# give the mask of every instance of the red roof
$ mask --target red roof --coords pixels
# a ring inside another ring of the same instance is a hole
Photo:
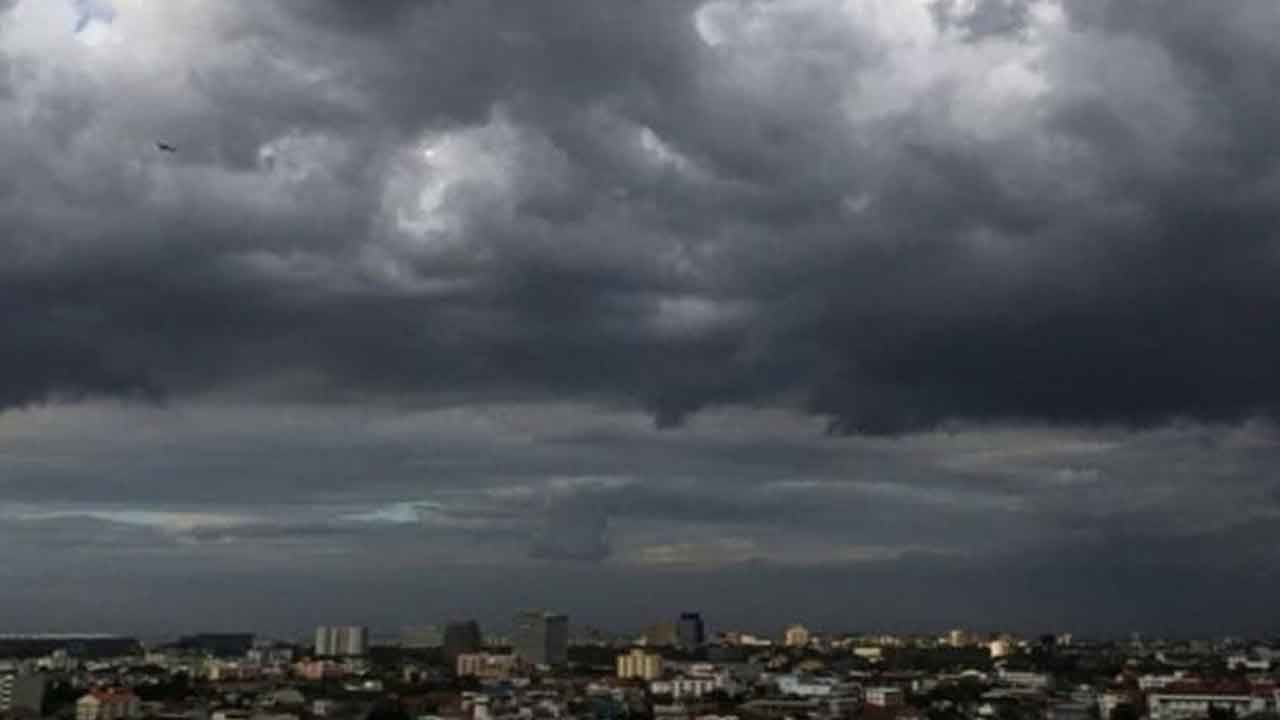
[[[1171,683],[1153,694],[1205,695],[1252,695],[1258,689],[1246,682],[1227,680],[1216,682],[1208,682],[1196,681]],[[1271,692],[1270,687],[1266,692]]]

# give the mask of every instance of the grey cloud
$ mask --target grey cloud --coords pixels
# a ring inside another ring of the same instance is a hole
[[[1268,0],[897,3],[876,18],[844,3],[383,2],[192,3],[191,18],[116,15],[108,29],[162,59],[141,68],[90,37],[37,38],[21,25],[54,6],[7,1],[0,36],[0,308],[0,420],[43,429],[0,444],[0,491],[7,501],[225,508],[249,498],[277,516],[262,524],[191,531],[204,567],[233,574],[245,548],[310,541],[327,551],[316,573],[388,548],[436,547],[577,573],[621,570],[648,544],[695,545],[721,531],[781,557],[803,556],[821,540],[868,547],[946,546],[987,560],[1004,544],[1010,569],[1077,598],[1043,561],[1060,554],[1087,579],[1113,581],[1130,565],[1143,577],[1195,575],[1191,564],[1139,557],[1183,541],[1244,558],[1223,579],[1266,564],[1265,510],[1274,509],[1274,442],[1265,419],[1278,414],[1275,160],[1278,7]],[[6,529],[30,547],[45,537],[68,559],[85,539],[133,529],[64,522]],[[343,524],[333,516],[422,500],[440,505],[416,527]],[[104,397],[164,405],[167,421],[141,420],[129,404],[64,435],[55,421],[97,411]],[[749,409],[807,412],[812,426],[733,432]],[[521,406],[548,413],[523,430],[481,419],[485,409]],[[622,486],[554,490],[557,478],[627,477]],[[897,562],[902,577],[961,562],[950,555]],[[634,410],[674,433],[654,434],[612,417]],[[902,580],[894,593],[927,595],[925,580]],[[1128,541],[1135,556],[1089,568]],[[190,20],[173,45],[155,29]],[[1032,440],[1063,448],[1002,454]],[[175,157],[153,151],[156,139],[181,146]],[[972,586],[974,609],[991,596]]]
[[[21,405],[61,394],[264,393],[329,401],[554,396],[637,402],[668,428],[709,404],[789,402],[798,392],[840,432],[895,433],[932,426],[954,417],[1156,424],[1179,414],[1217,420],[1271,412],[1277,400],[1266,370],[1274,353],[1259,309],[1274,303],[1264,228],[1273,220],[1262,165],[1205,144],[1212,136],[1252,144],[1255,127],[1207,111],[1237,84],[1218,44],[1202,51],[1165,27],[1198,11],[1184,5],[1150,22],[1149,48],[1225,81],[1209,85],[1175,75],[1191,105],[1188,127],[1153,149],[1176,163],[1153,175],[1133,138],[1143,123],[1117,88],[1077,98],[1070,54],[1054,59],[1045,73],[1049,91],[1031,101],[1047,124],[1027,121],[1007,140],[970,142],[923,104],[899,110],[892,127],[849,128],[829,99],[832,81],[875,66],[856,35],[823,34],[801,18],[786,30],[828,52],[786,103],[763,103],[727,82],[735,60],[701,44],[688,14],[637,4],[615,12],[551,3],[536,11],[482,4],[386,7],[347,33],[342,8],[281,6],[248,12],[236,30],[269,38],[278,49],[267,57],[242,44],[211,66],[193,68],[188,92],[209,107],[203,116],[171,111],[169,135],[185,149],[171,170],[146,158],[144,174],[97,186],[86,177],[41,185],[51,163],[37,159],[21,194],[59,190],[47,202],[103,205],[106,223],[74,229],[85,249],[55,251],[8,282],[3,326],[16,341],[4,402]],[[402,147],[423,132],[475,132],[476,149],[515,160],[501,186],[460,183],[442,196],[459,238],[441,251],[384,242],[379,196]],[[48,117],[51,158],[99,123],[104,97],[71,86],[35,103]],[[1067,195],[1034,153],[1038,143],[1073,142],[1077,157],[1052,170],[1073,177]],[[1001,18],[1027,19],[1020,3],[983,2],[967,21],[978,36]],[[29,233],[53,234],[72,214],[34,216],[15,205],[4,221]],[[146,174],[177,174],[181,210],[147,201]],[[1102,10],[1089,40],[1102,43],[1138,11]],[[493,57],[424,41],[418,31],[477,47],[488,37],[501,48]],[[433,283],[440,291],[395,289],[368,259],[389,261],[409,286]],[[284,185],[285,163],[319,163],[297,186]],[[261,157],[262,148],[292,133],[311,140]],[[321,69],[322,85],[299,81],[293,60]],[[1240,63],[1269,63],[1266,48],[1244,45]],[[1212,251],[1200,239],[1229,230],[1237,239]],[[264,205],[226,183],[276,192]],[[1244,77],[1239,114],[1258,118]],[[1218,180],[1208,187],[1203,164],[1178,159],[1199,151]],[[958,103],[941,88],[933,103]]]
[[[976,41],[992,36],[1015,35],[1025,30],[1028,18],[1029,5],[1036,0],[980,0],[965,8],[955,0],[936,0],[929,6],[937,22],[944,27],[955,27],[964,31],[969,39]]]

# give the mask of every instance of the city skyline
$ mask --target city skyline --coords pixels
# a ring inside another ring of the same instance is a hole
[[[553,607],[586,625],[637,627],[693,607],[717,627],[945,627],[1068,628],[1083,635],[1270,633],[1280,592],[1280,283],[1279,4],[1273,0],[301,0],[0,0],[0,620],[17,630],[101,628],[143,633],[249,628],[297,632],[339,621],[392,629],[431,618],[500,621],[519,608]]]

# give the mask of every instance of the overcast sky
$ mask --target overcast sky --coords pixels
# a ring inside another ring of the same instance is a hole
[[[695,608],[716,628],[935,629],[1185,633],[1273,631],[1280,583],[1280,142],[1280,5],[1274,0],[164,0],[0,0],[0,631],[253,629],[288,634],[320,622],[396,627],[471,615],[500,630],[516,609],[543,604],[624,631]]]

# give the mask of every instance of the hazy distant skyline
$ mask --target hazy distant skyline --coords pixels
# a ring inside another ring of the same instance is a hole
[[[488,624],[526,606],[556,607],[578,623],[633,628],[694,608],[714,626],[938,629],[953,626],[1038,632],[1259,632],[1273,629],[1280,541],[1280,239],[1279,5],[1273,0],[542,0],[527,3],[492,0],[0,0],[0,523],[0,630],[114,629],[139,633],[242,628],[295,633],[317,624],[407,625],[475,615]]]

